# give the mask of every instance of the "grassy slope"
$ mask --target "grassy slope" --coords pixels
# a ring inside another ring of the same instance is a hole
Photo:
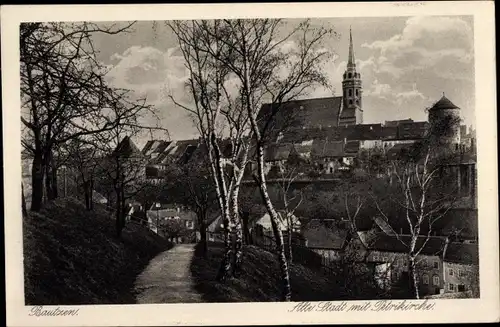
[[[254,246],[245,246],[244,251],[242,274],[239,279],[231,279],[222,285],[214,281],[223,253],[222,245],[211,243],[209,247],[209,255],[207,259],[203,258],[199,255],[199,245],[196,254],[191,264],[191,272],[195,280],[197,290],[202,294],[205,301],[210,302],[230,302],[279,301],[281,292],[279,276],[279,267],[275,255]],[[290,270],[293,301],[322,301],[339,299],[339,295],[335,281],[329,276],[300,265],[292,264]]]
[[[117,304],[136,303],[131,290],[136,277],[153,257],[171,246],[168,242],[141,226],[134,224],[128,224],[123,231],[121,240],[115,239],[114,220],[104,210],[86,211],[82,204],[74,200],[58,200],[46,207],[38,214],[33,213],[23,221],[24,249],[25,300],[27,305],[42,304]]]

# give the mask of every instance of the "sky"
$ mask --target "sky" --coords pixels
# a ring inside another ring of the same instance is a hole
[[[414,17],[347,18],[313,19],[312,24],[332,27],[339,36],[326,39],[325,47],[334,55],[334,59],[325,65],[325,71],[335,91],[316,88],[307,97],[323,97],[341,94],[341,82],[348,58],[349,32],[351,27],[357,67],[363,81],[363,101],[364,123],[382,123],[387,120],[412,118],[416,121],[427,120],[425,109],[441,98],[443,94],[459,107],[464,124],[474,126],[475,94],[473,17],[469,16],[422,16]],[[174,105],[169,98],[169,94],[177,99],[187,98],[184,85],[187,75],[174,35],[163,22],[139,21],[130,33],[110,36],[98,34],[94,36],[95,48],[99,50],[98,59],[109,67],[108,79],[113,85],[133,90],[140,97],[145,97],[148,103],[155,106],[161,120],[162,127],[167,128],[171,139],[197,138],[197,131],[186,111]],[[301,20],[288,20],[285,29],[292,27]],[[138,139],[138,145],[144,144],[147,139]]]

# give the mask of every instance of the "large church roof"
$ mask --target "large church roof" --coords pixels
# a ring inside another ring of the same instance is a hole
[[[454,104],[447,98],[443,95],[442,98],[431,107],[430,110],[438,110],[455,109],[459,109],[459,107],[458,107]]]
[[[334,127],[338,126],[338,119],[342,104],[342,97],[331,97],[296,100],[285,103],[279,109],[271,120],[269,128],[275,132],[280,132],[287,129],[294,128],[309,128],[321,126],[326,127]],[[273,115],[273,107],[269,104],[264,104],[261,109],[258,115],[258,120],[262,128],[266,120]]]

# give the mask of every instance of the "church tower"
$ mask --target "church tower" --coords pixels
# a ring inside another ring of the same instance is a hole
[[[347,68],[343,75],[342,87],[343,89],[343,106],[339,124],[342,126],[359,124],[363,124],[362,95],[362,84],[360,72],[357,72],[353,47],[352,33],[350,28],[350,35],[349,54]]]

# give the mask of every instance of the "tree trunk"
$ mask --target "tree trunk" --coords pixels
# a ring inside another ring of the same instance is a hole
[[[248,218],[249,220],[249,213],[247,212],[241,212],[240,217],[241,215],[242,221],[243,235],[244,243],[248,245],[252,244],[251,243],[251,242],[248,223],[249,223]]]
[[[123,192],[121,188],[116,188],[118,189],[115,189],[117,201],[116,206],[116,234],[117,238],[121,239],[121,235],[124,225],[124,215],[123,196]]]
[[[217,281],[224,282],[231,273],[233,245],[232,238],[232,227],[231,217],[227,200],[227,192],[228,192],[224,178],[224,170],[222,166],[220,150],[217,143],[216,135],[212,132],[210,136],[211,147],[215,158],[211,157],[210,158],[215,160],[215,165],[212,167],[215,179],[216,179],[217,193],[219,197],[219,202],[221,209],[221,214],[223,219],[224,231],[224,239],[225,251],[216,279]]]
[[[46,152],[44,157],[45,175],[45,184],[46,190],[47,200],[51,201],[57,198],[57,185],[53,184],[58,181],[56,177],[57,173],[54,164],[53,155],[52,151]]]
[[[289,261],[290,265],[293,261],[292,246],[292,241],[293,223],[292,218],[289,214],[287,218],[288,226],[288,243],[289,257]]]
[[[84,181],[83,184],[85,201],[85,205],[87,210],[91,210],[91,195],[89,191],[90,185],[89,187],[90,182],[88,181]]]
[[[258,144],[257,149],[258,177],[260,193],[270,217],[277,250],[282,282],[282,297],[283,301],[291,301],[291,289],[289,273],[287,260],[286,258],[282,232],[278,224],[278,216],[273,206],[269,196],[265,179],[264,168],[264,153],[262,144]]]
[[[24,183],[20,183],[22,184],[22,211],[23,217],[27,217],[28,215],[26,203],[24,191]]]
[[[416,268],[415,257],[411,255],[410,254],[409,262],[410,266],[409,268],[410,272],[409,276],[410,280],[410,285],[412,289],[414,295],[416,300],[420,299],[419,292],[418,277]]]
[[[42,208],[44,187],[43,185],[44,175],[44,167],[43,156],[40,150],[35,152],[32,164],[32,191],[31,198],[32,196],[31,207],[31,211],[38,212]]]
[[[198,220],[199,225],[200,239],[202,255],[205,259],[207,257],[208,251],[207,241],[206,224],[205,219],[206,221],[206,215],[202,213],[199,213]]]
[[[231,196],[231,206],[232,210],[231,215],[232,218],[235,223],[234,233],[235,251],[235,257],[233,271],[233,276],[237,278],[240,274],[243,256],[243,238],[241,218],[239,214],[238,198],[239,192],[239,179],[235,184]]]
[[[52,193],[53,199],[57,199],[58,197],[58,170],[55,164],[55,162],[53,156],[51,156],[51,171],[52,189]]]
[[[225,218],[223,223],[224,227],[224,242],[225,252],[217,275],[216,280],[220,282],[224,282],[230,274],[232,265],[232,254],[233,250],[232,233],[232,229],[230,225],[229,219]],[[228,209],[226,205],[225,213],[225,217],[229,217]]]
[[[90,188],[89,192],[90,196],[89,195],[90,201],[89,206],[91,211],[92,210],[94,209],[93,192],[94,186],[94,181],[92,177],[90,179]]]

